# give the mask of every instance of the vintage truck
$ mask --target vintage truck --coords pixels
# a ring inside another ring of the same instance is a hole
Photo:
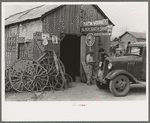
[[[104,62],[103,69],[104,70],[99,69],[99,71],[96,80],[96,84],[100,89],[104,89],[109,88],[112,93],[116,96],[125,96],[129,92],[131,83],[137,83],[146,82],[146,42],[139,42],[137,43],[133,43],[129,44],[128,48],[128,52],[124,55],[126,56],[114,57],[107,57]],[[100,68],[101,66],[102,62],[100,62],[99,65]]]

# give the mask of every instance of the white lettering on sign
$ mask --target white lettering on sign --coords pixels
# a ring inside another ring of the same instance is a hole
[[[97,26],[104,25],[108,25],[108,19],[103,19],[103,20],[89,21],[83,22],[83,26]]]
[[[81,32],[107,32],[109,30],[110,33],[112,30],[113,25],[112,27],[112,25],[108,25],[106,26],[92,27],[81,27]]]

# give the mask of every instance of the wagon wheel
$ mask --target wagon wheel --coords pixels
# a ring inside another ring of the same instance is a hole
[[[68,83],[74,82],[73,81],[72,77],[68,74],[64,74],[65,78],[67,82]]]
[[[5,70],[5,91],[7,92],[11,90],[11,85],[9,79],[9,69]]]
[[[58,59],[57,62],[58,62],[59,70],[61,68],[63,73],[65,74],[65,67],[63,63],[61,63],[63,62]],[[56,74],[57,72],[56,66],[54,65],[53,69],[52,67],[52,72],[49,74]],[[54,62],[54,64],[55,64],[55,63]],[[60,70],[59,71],[60,73]]]
[[[46,86],[48,82],[48,78],[49,78],[47,75],[47,71],[44,67],[39,64],[32,64],[32,65],[26,68],[23,74],[24,87],[29,91],[35,91],[33,90],[38,91],[42,91]]]
[[[38,62],[46,69],[49,74],[52,69],[54,65],[53,58],[54,57],[47,56],[43,58],[41,58],[43,59]]]
[[[55,77],[54,75],[50,77],[49,80],[49,87],[50,87],[54,90],[60,90],[64,85],[62,77],[60,75],[56,76]]]
[[[22,76],[23,78],[23,71],[24,73],[25,68],[31,65],[33,61],[29,60],[20,60],[16,62],[15,62],[13,66],[12,66],[10,70],[9,68],[9,78],[12,88],[19,92],[22,92],[24,88],[23,83]]]

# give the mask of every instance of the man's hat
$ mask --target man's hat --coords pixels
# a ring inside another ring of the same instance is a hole
[[[102,48],[101,49],[100,47],[99,52],[103,51],[102,52],[106,51]]]

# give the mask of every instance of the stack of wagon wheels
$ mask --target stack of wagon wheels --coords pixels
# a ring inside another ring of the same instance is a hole
[[[24,59],[16,61],[12,67],[5,71],[5,91],[9,91],[12,88],[18,92],[27,91],[31,91],[29,92],[36,91],[43,91],[46,87],[55,90],[59,90],[63,88],[66,81],[66,83],[72,82],[72,80],[71,76],[65,73],[65,68],[62,62],[59,59],[58,60],[54,51],[45,51],[42,56],[36,61],[29,59]]]
[[[28,59],[24,60],[20,60],[14,63],[14,64],[10,70],[9,68],[9,80],[12,88],[17,91],[19,92],[26,91],[41,91],[45,88],[48,81],[47,71],[39,64],[32,60],[27,60]]]
[[[46,87],[47,87],[54,90],[59,90],[63,87],[64,83],[62,74],[64,74],[65,74],[65,68],[62,62],[58,59],[57,58],[55,52],[50,50],[46,50],[48,51],[44,52],[42,56],[38,59],[38,63],[43,67],[46,69],[47,73],[47,74],[49,77],[49,79]],[[60,70],[62,70],[62,73],[61,72]]]

